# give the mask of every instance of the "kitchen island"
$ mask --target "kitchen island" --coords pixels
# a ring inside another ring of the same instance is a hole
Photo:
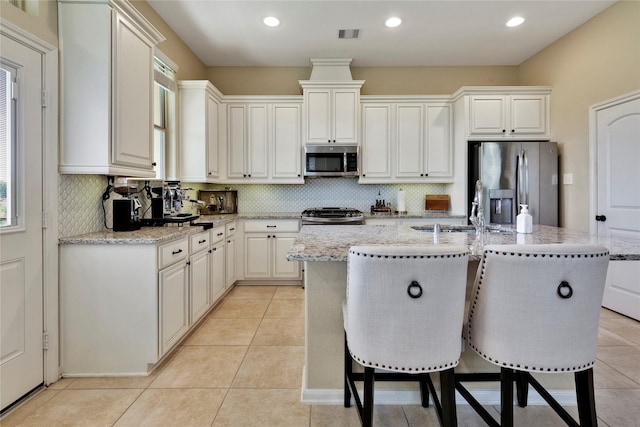
[[[501,228],[498,232],[484,233],[480,242],[474,232],[443,232],[436,234],[427,230],[417,230],[405,225],[393,226],[344,226],[303,226],[286,259],[292,261],[303,261],[305,266],[305,370],[303,374],[302,401],[306,403],[340,404],[342,400],[343,374],[343,337],[342,304],[346,290],[348,249],[355,245],[465,245],[471,249],[468,271],[468,294],[470,293],[477,266],[482,254],[482,246],[489,244],[596,243],[609,247],[612,261],[640,261],[640,240],[631,238],[604,238],[577,231],[554,227],[535,225],[532,234],[518,234],[512,229]],[[419,402],[419,393],[414,385],[384,383],[376,391],[376,403],[406,404]],[[575,405],[575,398],[572,375],[558,374],[543,374],[539,379],[561,404]],[[495,367],[485,362],[469,350],[464,350],[457,371],[495,371]],[[477,390],[479,401],[484,404],[499,404],[498,388]],[[530,405],[543,401],[531,391]]]

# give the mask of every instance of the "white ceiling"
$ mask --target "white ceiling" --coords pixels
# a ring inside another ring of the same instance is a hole
[[[610,6],[616,1],[594,0],[578,0],[560,1],[546,0],[524,1],[509,0],[491,1],[478,0],[468,1],[449,0],[445,1],[417,0],[410,1],[354,0],[350,1],[326,0],[245,1],[240,0],[147,0],[151,6],[207,66],[310,66],[309,58],[353,58],[352,66],[438,66],[517,65]],[[338,29],[361,29],[360,38],[356,40],[338,40]],[[384,21],[392,15],[402,18],[403,24],[395,29],[385,28]],[[505,22],[516,14],[527,19],[520,27],[507,28]],[[270,15],[278,17],[282,24],[271,29],[262,23],[263,18]]]

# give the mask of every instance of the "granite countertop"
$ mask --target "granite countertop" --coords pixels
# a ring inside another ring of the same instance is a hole
[[[471,248],[470,260],[480,260],[482,250],[476,239],[475,232],[468,233],[460,232],[450,233],[442,232],[438,234],[437,243],[432,231],[420,231],[405,225],[398,226],[352,225],[325,225],[321,226],[303,226],[297,238],[287,254],[287,261],[346,261],[349,247],[356,245],[403,245],[440,244],[463,245]],[[484,244],[508,244],[579,243],[599,243],[609,248],[612,260],[640,260],[640,239],[618,237],[614,238],[605,238],[591,235],[587,233],[568,229],[548,226],[534,225],[532,234],[517,234],[513,228],[503,227],[513,232],[487,233],[483,235]]]
[[[129,231],[115,232],[111,230],[106,230],[68,237],[59,239],[59,244],[63,245],[68,244],[152,244],[161,243],[188,236],[195,234],[204,230],[202,226],[192,226],[187,223],[182,226],[175,225],[160,227],[143,227],[139,230]]]

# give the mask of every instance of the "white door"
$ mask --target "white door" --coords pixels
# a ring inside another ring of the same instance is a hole
[[[596,227],[598,235],[611,237],[620,236],[629,236],[640,238],[640,157],[640,91],[633,95],[602,106],[595,111],[595,127],[597,162],[597,194]],[[640,320],[640,261],[612,261],[609,268],[603,306],[631,317]]]
[[[0,408],[3,409],[43,383],[44,374],[43,331],[42,192],[42,121],[41,98],[42,92],[41,55],[5,36],[1,36],[0,81],[0,184],[0,283]]]

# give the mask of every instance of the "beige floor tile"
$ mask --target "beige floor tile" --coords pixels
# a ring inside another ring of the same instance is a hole
[[[47,386],[48,389],[57,390],[65,389],[67,387],[74,381],[75,381],[75,378],[62,378],[60,379],[54,383]]]
[[[557,415],[553,409],[545,405],[530,405],[524,408],[521,408],[514,404],[514,426],[533,426],[556,427],[566,427],[567,424]],[[564,409],[576,420],[580,419],[579,418],[577,406],[565,406]],[[497,412],[500,409],[496,408]]]
[[[304,299],[305,294],[304,289],[299,285],[283,285],[278,287],[273,299]]]
[[[403,409],[407,418],[410,427],[427,426],[439,427],[440,426],[433,402],[432,401],[429,408],[424,408],[419,405],[404,405]],[[483,421],[469,405],[457,405],[456,412],[458,423],[458,427],[476,427],[486,425]],[[498,414],[493,407],[486,407],[492,415],[497,417]]]
[[[597,389],[595,390],[596,406],[597,416],[601,419],[608,425],[612,427],[628,427],[640,425],[640,390]]]
[[[113,427],[165,427],[169,426],[200,427],[210,427],[226,394],[226,389],[148,389],[142,394],[117,422]]]
[[[277,286],[248,285],[236,285],[226,298],[229,299],[262,299],[269,300],[273,297],[277,290]]]
[[[304,361],[304,346],[251,346],[244,359],[232,384],[232,388],[294,388],[299,390],[301,386],[302,373]]]
[[[600,319],[611,318],[622,318],[625,316],[623,316],[618,313],[608,309],[602,307],[600,313]]]
[[[634,320],[629,318],[624,318],[610,319],[606,318],[600,320],[600,326],[640,346],[640,322]]]
[[[310,427],[360,427],[361,425],[355,404],[348,408],[344,408],[343,406],[329,405],[313,405],[311,408],[311,418]]]
[[[184,345],[249,345],[251,342],[260,324],[260,319],[225,319],[209,318],[199,326],[197,330],[188,337],[185,341]]]
[[[61,391],[58,389],[44,389],[31,397],[27,400],[4,415],[0,420],[0,427],[12,427],[16,425],[26,417],[34,412]]]
[[[612,346],[608,347],[599,347],[597,353],[597,358],[609,366],[622,373],[640,385],[640,357],[638,356],[640,353],[640,347],[622,346]]]
[[[155,379],[158,373],[153,373],[148,376],[116,377],[95,377],[77,378],[65,389],[142,389],[147,388]]]
[[[213,312],[211,315],[212,318],[236,318],[256,318],[261,319],[269,306],[270,300],[258,299],[225,299]]]
[[[186,346],[181,348],[176,356],[157,377],[148,388],[225,388],[229,387],[247,350],[247,346]]]
[[[56,427],[60,426],[69,427],[77,426],[106,427],[111,427],[143,391],[139,389],[65,390],[60,391],[34,412],[21,421],[17,426],[24,427]]]
[[[264,318],[261,323],[252,342],[253,345],[259,345],[263,346],[268,345],[291,346],[304,346],[305,340],[304,322],[299,319],[272,319]]]
[[[612,388],[620,389],[639,388],[640,385],[625,375],[612,368],[602,361],[601,360],[597,360],[594,366],[594,388],[601,388],[605,389]]]
[[[598,346],[631,346],[636,344],[633,342],[618,335],[602,327],[599,327],[598,334]]]
[[[265,314],[264,318],[287,318],[304,319],[304,300],[289,299],[287,300],[284,299],[280,300],[273,299],[270,304]]]
[[[265,389],[230,389],[224,401],[212,426],[217,427],[253,427],[257,426],[264,427],[309,427],[310,406],[300,403],[300,389],[285,390],[279,389],[275,390]]]
[[[385,427],[389,426],[400,427],[408,427],[409,425],[403,410],[402,406],[396,405],[377,405],[374,407],[373,418],[373,427]]]

